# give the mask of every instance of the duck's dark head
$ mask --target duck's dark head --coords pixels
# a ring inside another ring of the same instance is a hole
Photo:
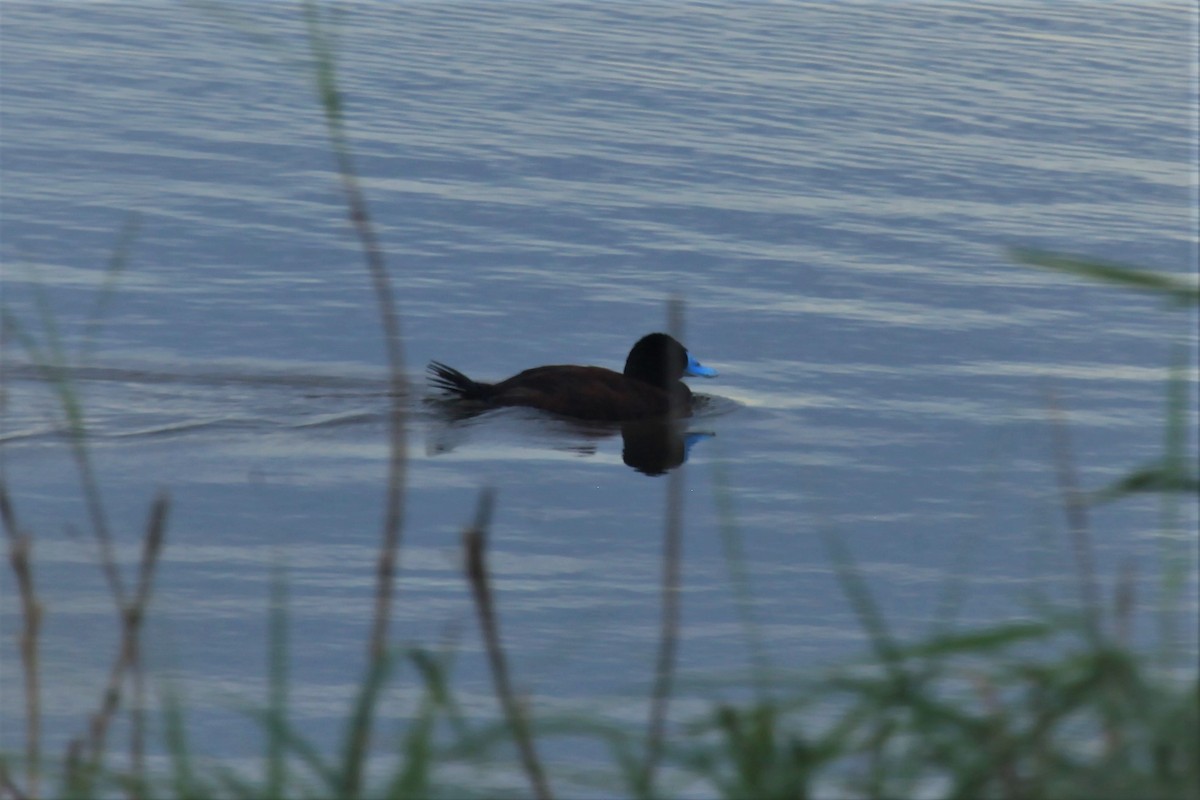
[[[626,376],[669,390],[685,375],[705,377],[717,376],[716,370],[702,365],[674,338],[664,333],[652,333],[639,340],[630,351],[623,371]]]

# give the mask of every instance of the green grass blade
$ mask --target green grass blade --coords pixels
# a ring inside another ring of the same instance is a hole
[[[768,691],[768,678],[771,668],[761,632],[754,611],[754,600],[742,545],[741,533],[737,525],[733,505],[733,490],[723,461],[718,459],[713,461],[712,478],[714,489],[714,501],[717,507],[718,527],[723,546],[724,558],[735,597],[735,603],[754,678],[755,688],[760,700],[765,699]]]
[[[268,692],[265,764],[265,793],[268,798],[280,798],[284,796],[286,773],[286,748],[284,738],[281,734],[287,727],[288,635],[288,591],[286,575],[282,567],[277,563],[272,572],[268,642]]]
[[[1048,638],[1061,630],[1060,626],[1047,622],[1014,622],[981,629],[936,635],[916,644],[897,648],[897,653],[902,657],[943,657],[959,655],[983,655],[1018,644]]]
[[[385,652],[379,657],[370,660],[353,708],[347,722],[337,785],[333,787],[341,799],[352,800],[361,796],[363,777],[368,756],[367,745],[370,740],[369,733],[374,723],[374,713],[377,701],[391,671],[394,660],[390,653]]]
[[[172,797],[181,798],[203,798],[208,794],[201,788],[193,765],[186,733],[186,727],[182,703],[172,687],[166,686],[162,694],[162,701],[165,743],[171,766],[170,776]]]
[[[1067,273],[1097,281],[1161,294],[1181,305],[1200,305],[1200,287],[1172,275],[1115,263],[1028,248],[1009,248],[1008,255],[1016,262],[1045,269]]]
[[[285,759],[287,753],[294,754],[309,770],[317,779],[323,787],[321,794],[331,794],[336,792],[340,779],[338,771],[327,763],[320,753],[312,744],[296,731],[290,722],[273,719],[268,711],[252,711],[248,714],[260,723],[267,731],[268,737],[276,737],[285,751]],[[285,784],[289,775],[285,774]]]
[[[1182,595],[1189,572],[1194,566],[1188,554],[1187,536],[1182,534],[1184,529],[1178,495],[1172,492],[1163,494],[1160,512],[1161,586],[1158,612],[1162,655],[1164,661],[1170,661],[1177,651],[1179,641],[1176,626],[1182,604]],[[1188,434],[1188,417],[1190,412],[1188,372],[1190,364],[1188,349],[1178,342],[1173,348],[1171,370],[1168,382],[1164,449],[1163,478],[1167,483],[1183,485],[1182,491],[1200,492],[1200,477],[1194,473],[1190,475],[1185,447],[1190,438]],[[1190,464],[1195,467],[1197,458],[1194,453]]]
[[[116,286],[129,261],[129,252],[140,228],[140,215],[135,212],[128,216],[115,244],[108,263],[90,315],[86,323],[77,353],[77,363],[81,364],[85,362],[94,346],[99,330],[115,292]]]
[[[1106,503],[1132,495],[1144,493],[1185,494],[1200,494],[1200,476],[1189,472],[1184,468],[1165,460],[1135,470],[1127,475],[1092,493],[1089,502],[1096,504]]]
[[[821,528],[820,533],[832,560],[837,578],[861,625],[868,636],[876,656],[894,681],[901,684],[909,682],[897,647],[879,608],[844,544],[834,531]]]

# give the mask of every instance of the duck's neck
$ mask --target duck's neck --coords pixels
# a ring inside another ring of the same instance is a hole
[[[646,364],[641,362],[631,363],[632,359],[625,365],[624,376],[658,387],[665,390],[671,390],[673,384],[678,384],[678,380],[670,376],[665,364]]]

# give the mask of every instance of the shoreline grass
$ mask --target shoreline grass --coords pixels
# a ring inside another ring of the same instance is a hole
[[[33,582],[34,537],[20,522],[18,505],[0,474],[0,511],[23,620],[18,642],[25,695],[26,749],[0,754],[0,797],[251,797],[318,796],[395,798],[493,796],[498,785],[463,785],[455,770],[524,772],[533,797],[565,796],[561,787],[580,787],[570,766],[539,758],[533,741],[591,740],[611,755],[609,765],[591,771],[587,783],[616,796],[647,798],[686,796],[697,787],[723,798],[854,796],[1200,798],[1200,677],[1194,665],[1180,662],[1179,618],[1188,573],[1181,504],[1195,495],[1183,354],[1176,353],[1166,389],[1164,448],[1156,482],[1136,481],[1144,466],[1099,491],[1078,485],[1068,441],[1068,413],[1049,402],[1057,439],[1051,444],[1067,551],[1074,553],[1078,598],[1074,612],[1044,605],[1036,616],[975,628],[941,626],[917,640],[898,639],[836,532],[822,531],[831,563],[870,645],[867,657],[791,682],[772,680],[750,609],[752,589],[741,565],[731,497],[718,498],[728,564],[754,665],[748,681],[724,687],[748,700],[713,700],[709,711],[687,720],[667,719],[661,657],[645,702],[651,726],[641,734],[597,717],[537,718],[515,691],[498,632],[500,602],[486,568],[486,538],[495,498],[486,491],[464,531],[465,579],[472,590],[501,711],[495,723],[465,720],[455,697],[450,657],[414,647],[401,652],[386,644],[372,660],[346,713],[341,745],[330,753],[318,749],[289,719],[286,571],[278,569],[269,602],[268,681],[264,704],[252,713],[264,737],[260,769],[251,777],[205,759],[187,733],[186,705],[170,687],[159,684],[161,723],[149,727],[141,717],[147,680],[139,654],[154,572],[166,529],[169,497],[157,495],[142,534],[142,558],[129,596],[112,592],[115,563],[98,556],[120,624],[109,680],[84,729],[60,755],[41,748],[39,697],[44,693],[36,650],[46,589]],[[1159,567],[1158,652],[1139,650],[1131,640],[1137,582],[1126,565],[1120,569],[1111,600],[1101,596],[1092,556],[1087,509],[1150,491],[1160,493],[1163,546]],[[422,695],[399,735],[385,745],[369,734],[376,706],[404,663],[412,667]],[[128,716],[129,745],[123,754],[107,745],[107,728],[118,713]],[[664,535],[663,600],[672,595],[671,517],[669,490]],[[675,612],[664,606],[663,637],[675,637]],[[76,393],[51,382],[59,399]],[[67,445],[86,448],[84,436]]]

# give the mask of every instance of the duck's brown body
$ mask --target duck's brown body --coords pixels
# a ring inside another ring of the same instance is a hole
[[[694,362],[679,343],[664,334],[652,334],[640,340],[629,355],[624,374],[595,366],[555,365],[532,368],[494,384],[477,382],[454,369],[438,362],[430,362],[429,369],[433,385],[463,400],[477,402],[487,407],[524,406],[579,419],[603,421],[621,421],[664,417],[673,413],[683,417],[691,415],[692,393],[679,379],[687,370],[696,369],[692,374],[709,375],[716,373]]]
[[[634,420],[668,415],[673,403],[680,416],[690,416],[691,393],[680,383],[683,392],[671,392],[607,369],[593,366],[553,365],[529,369],[496,384],[488,384],[471,381],[469,388],[456,378],[462,374],[446,375],[444,365],[434,364],[435,383],[465,399],[480,401],[490,406],[526,406],[565,416],[591,420],[610,421]]]

